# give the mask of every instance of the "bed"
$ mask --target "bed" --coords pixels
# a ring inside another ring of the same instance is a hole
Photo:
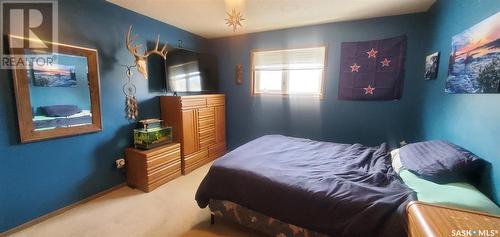
[[[67,127],[78,126],[92,124],[92,116],[90,110],[81,110],[81,112],[66,116],[55,116],[37,115],[33,117],[33,122],[35,130],[44,130],[56,128]]]
[[[402,236],[405,232],[405,221],[404,216],[406,204],[416,199],[414,192],[406,186],[392,168],[386,143],[376,147],[368,147],[358,144],[343,144],[315,141],[278,135],[267,135],[254,140],[236,149],[215,161],[200,186],[196,194],[198,205],[203,208],[209,205],[215,215],[236,215],[223,211],[235,209],[237,204],[238,210],[249,209],[264,216],[260,217],[250,217],[250,223],[270,217],[277,222],[267,220],[267,229],[271,229],[270,225],[280,223],[286,225],[289,233],[274,231],[271,235],[297,236],[301,233],[311,237],[311,233],[334,236]]]
[[[238,148],[215,161],[196,193],[196,200],[201,208],[209,206],[213,218],[226,218],[269,235],[282,237],[289,236],[406,236],[406,218],[405,207],[410,201],[417,200],[433,203],[451,205],[496,214],[500,213],[499,207],[471,185],[463,182],[439,184],[423,179],[402,167],[398,149],[390,153],[386,144],[375,147],[368,147],[358,144],[343,144],[315,141],[278,135],[269,135],[254,140]],[[453,198],[452,193],[465,195],[469,198]],[[435,190],[439,190],[448,195],[437,195]]]

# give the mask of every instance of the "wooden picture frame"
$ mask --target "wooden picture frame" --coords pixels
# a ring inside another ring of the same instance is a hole
[[[17,67],[12,69],[12,73],[17,110],[20,138],[21,143],[25,143],[49,139],[76,135],[97,132],[102,130],[102,125],[100,103],[99,66],[98,61],[98,53],[96,49],[85,48],[52,42],[43,41],[46,45],[55,46],[50,48],[57,48],[57,54],[65,54],[73,56],[79,56],[87,58],[87,74],[90,102],[91,124],[86,124],[74,126],[60,127],[44,130],[36,130],[33,121],[33,112],[30,94],[30,83],[28,73],[30,69]],[[25,48],[10,48],[11,55],[25,55]],[[16,36],[9,35],[9,43],[13,40],[21,40],[32,41],[32,39],[28,39]],[[35,51],[50,54],[54,52],[46,52],[38,49]]]

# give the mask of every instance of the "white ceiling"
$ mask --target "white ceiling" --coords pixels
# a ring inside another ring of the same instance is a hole
[[[397,15],[427,11],[436,0],[106,0],[115,4],[139,13],[148,16],[206,38],[213,38],[293,27],[331,22],[354,20],[385,16]],[[225,25],[226,11],[234,7],[241,9],[244,16],[243,27],[234,32]]]

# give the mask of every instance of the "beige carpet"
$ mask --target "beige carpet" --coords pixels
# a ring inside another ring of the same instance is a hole
[[[52,237],[65,236],[87,236],[91,237],[124,236],[144,236],[151,237],[158,236],[167,237],[174,236],[193,237],[226,236],[260,236],[259,234],[238,225],[217,220],[215,225],[210,225],[210,214],[208,208],[200,209],[195,202],[194,197],[198,186],[212,164],[208,164],[185,176],[180,177],[162,186],[150,193],[146,193],[126,187],[121,188],[42,222],[10,235],[14,237],[35,236]]]

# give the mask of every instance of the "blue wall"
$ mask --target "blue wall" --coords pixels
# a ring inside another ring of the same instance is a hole
[[[430,53],[437,51],[441,51],[441,56],[437,80],[422,82],[417,89],[423,94],[418,102],[419,111],[414,123],[419,125],[420,136],[421,140],[436,139],[445,139],[464,147],[470,150],[491,163],[493,168],[486,176],[492,184],[488,185],[493,188],[492,195],[496,201],[500,201],[500,98],[500,94],[477,94],[473,95],[463,94],[445,94],[444,89],[447,72],[448,60],[451,50],[451,38],[488,17],[500,11],[500,1],[496,0],[441,0],[436,2],[430,10],[427,16],[424,36],[426,41],[425,52]]]
[[[181,38],[186,48],[211,51],[219,56],[221,89],[227,96],[227,141],[230,149],[264,134],[278,133],[315,139],[349,143],[357,142],[374,145],[387,140],[393,147],[401,140],[447,139],[473,151],[493,164],[493,176],[488,177],[495,188],[494,198],[499,201],[500,165],[499,137],[500,105],[498,101],[500,95],[450,95],[444,93],[444,81],[452,36],[464,30],[499,10],[500,2],[493,0],[440,0],[431,9],[430,13],[388,17],[357,21],[325,24],[217,39],[209,41],[186,32],[100,0],[65,0],[60,2],[60,42],[99,49],[101,85],[101,108],[104,128],[102,132],[27,144],[19,144],[15,103],[9,71],[0,70],[0,93],[2,97],[0,111],[0,232],[77,201],[122,182],[124,175],[114,168],[114,160],[122,156],[124,147],[130,144],[130,125],[124,117],[124,97],[120,88],[125,77],[124,70],[119,64],[132,63],[132,58],[124,47],[124,34],[129,24],[133,24],[135,32],[150,45],[158,33],[175,44]],[[386,38],[403,34],[408,35],[408,43],[404,94],[401,101],[369,102],[343,101],[337,99],[341,42]],[[325,45],[329,48],[324,99],[267,97],[251,97],[248,66],[250,49],[288,48]],[[159,62],[150,62],[150,81],[143,80],[136,72],[134,77],[141,109],[140,117],[155,117],[159,114],[157,95],[163,93]],[[438,80],[423,81],[424,56],[434,51],[441,51],[442,55]],[[234,81],[236,63],[244,65],[245,84],[237,86]]]
[[[134,60],[125,48],[124,36],[130,24],[134,24],[134,32],[139,34],[138,42],[151,44],[155,42],[157,34],[175,45],[180,38],[185,47],[202,50],[205,46],[206,40],[187,32],[151,19],[100,0],[65,0],[59,2],[59,42],[98,49],[100,65],[101,103],[103,126],[102,132],[78,136],[56,139],[28,144],[20,144],[18,130],[14,95],[9,70],[0,70],[0,171],[0,233],[37,217],[68,205],[118,184],[124,181],[124,175],[114,168],[114,160],[123,156],[123,149],[131,143],[130,123],[124,118],[124,97],[121,87],[125,77],[125,70],[118,64],[131,64]],[[151,61],[150,81],[146,81],[136,72],[133,80],[137,86],[137,95],[140,105],[140,117],[159,117],[159,103],[156,95],[163,93],[162,85],[161,62]]]
[[[212,48],[219,57],[220,64],[221,90],[227,95],[227,142],[230,149],[262,135],[276,133],[308,138],[346,143],[361,143],[375,145],[388,141],[392,146],[396,146],[400,140],[410,140],[416,136],[414,119],[417,115],[413,109],[415,98],[419,97],[420,92],[413,88],[422,80],[422,24],[423,14],[408,15],[379,18],[366,20],[326,24],[259,33],[240,36],[216,39],[212,41]],[[340,48],[341,42],[371,40],[403,35],[408,35],[405,86],[402,101],[345,101],[337,99],[338,91]],[[324,99],[296,97],[287,98],[279,96],[250,96],[249,63],[250,50],[319,46],[326,45],[328,54],[326,74],[325,95]],[[244,85],[235,85],[235,66],[240,63],[244,65]]]

